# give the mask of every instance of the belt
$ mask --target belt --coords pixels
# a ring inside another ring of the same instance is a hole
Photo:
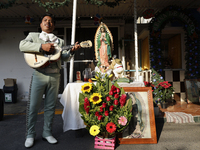
[[[41,68],[35,69],[38,71],[42,73],[47,73],[45,74],[54,73],[60,73],[60,69],[56,68],[52,69],[54,68],[47,67],[45,68]]]

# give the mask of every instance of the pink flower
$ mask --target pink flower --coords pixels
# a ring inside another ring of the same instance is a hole
[[[119,117],[118,123],[123,126],[125,126],[127,123],[127,118],[123,116]]]

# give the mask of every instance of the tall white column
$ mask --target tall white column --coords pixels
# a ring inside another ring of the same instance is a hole
[[[77,4],[77,0],[73,0],[73,9],[72,24],[72,29],[71,40],[71,44],[72,46],[75,42],[75,36],[76,22],[76,14]],[[74,57],[72,57],[70,61],[70,70],[69,74],[70,72],[69,77],[69,82],[73,82],[73,75],[74,61]]]
[[[137,0],[134,0],[134,33],[135,47],[135,63],[136,77],[136,81],[138,81],[138,77],[139,79],[138,74],[138,41],[137,26]]]

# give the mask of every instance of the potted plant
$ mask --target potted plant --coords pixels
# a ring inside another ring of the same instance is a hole
[[[160,82],[156,88],[155,86],[154,93],[154,99],[158,101],[160,101],[161,107],[165,109],[167,107],[166,105],[166,101],[169,99],[171,99],[174,91],[174,89],[168,81],[162,81],[164,82]]]
[[[91,135],[100,137],[103,139],[107,138],[111,138],[115,137],[118,133],[122,132],[128,125],[131,119],[132,115],[131,111],[132,107],[132,101],[131,99],[127,99],[126,95],[124,91],[116,82],[112,84],[110,79],[112,75],[108,76],[107,74],[102,78],[101,74],[97,73],[95,77],[96,78],[92,78],[93,81],[97,81],[95,83],[90,80],[90,82],[89,83],[85,83],[82,87],[82,93],[79,94],[79,112],[80,112],[82,116],[81,116],[86,126],[86,129],[88,129]]]
[[[153,98],[154,104],[154,108],[155,106],[155,105],[159,103],[159,105],[160,103],[162,108],[166,108],[167,106],[165,105],[167,105],[166,101],[171,98],[172,98],[172,97],[174,90],[174,89],[168,81],[164,81],[159,83],[155,86],[153,83],[145,82],[144,81],[145,86],[152,87]]]
[[[145,86],[150,87],[152,87],[153,100],[155,104],[161,104],[162,109],[163,108],[164,108],[168,107],[165,105],[167,105],[166,101],[171,98],[172,98],[172,97],[174,90],[174,89],[169,82],[164,80],[162,76],[159,74],[153,69],[152,70],[152,81],[151,83],[149,82],[144,81],[146,82],[144,82]]]

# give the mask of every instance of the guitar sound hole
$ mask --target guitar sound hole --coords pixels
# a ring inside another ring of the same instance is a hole
[[[55,50],[54,52],[50,53],[52,52],[45,52],[45,55],[54,55],[55,54]]]

